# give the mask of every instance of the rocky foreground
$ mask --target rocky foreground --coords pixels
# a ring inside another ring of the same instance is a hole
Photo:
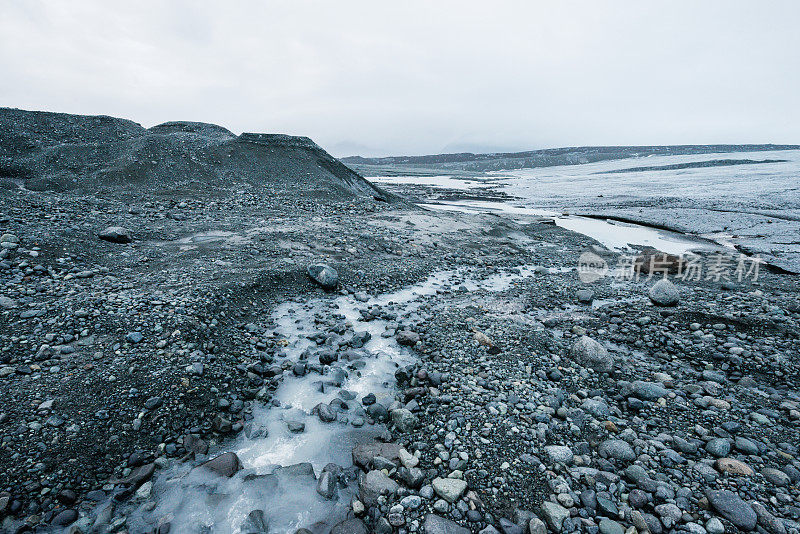
[[[88,191],[36,191],[10,186],[0,194],[0,528],[4,531],[142,532],[217,532],[213,524],[181,522],[179,513],[159,514],[175,483],[210,488],[211,501],[225,503],[232,488],[289,484],[292,489],[310,486],[314,502],[335,504],[338,515],[295,526],[303,532],[543,533],[547,532],[628,533],[759,531],[779,534],[800,532],[800,364],[800,307],[797,277],[762,270],[759,280],[658,283],[654,280],[580,282],[575,269],[580,254],[589,249],[613,262],[615,255],[590,240],[537,219],[515,222],[494,216],[427,212],[362,190],[321,200],[298,192],[291,204],[252,181],[222,189],[167,191],[153,184]],[[283,384],[309,376],[337,398],[284,425],[298,437],[330,429],[370,430],[377,439],[353,443],[349,461],[316,469],[309,462],[290,465],[265,474],[230,449],[233,441],[264,439],[263,414],[281,408],[276,396]],[[364,352],[366,325],[378,325],[379,334],[409,358],[378,391],[352,395],[346,387],[374,357]],[[439,272],[451,273],[433,292],[416,297],[414,308],[372,299],[425,281]],[[270,518],[282,501],[266,499],[232,528],[241,532],[281,532]],[[288,332],[274,312],[287,303],[309,313],[304,334]],[[342,296],[355,304],[359,319],[348,319],[331,305]],[[292,335],[310,346],[300,361],[288,356]]]

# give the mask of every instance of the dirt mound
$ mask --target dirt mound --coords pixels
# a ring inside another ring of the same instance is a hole
[[[248,185],[281,197],[307,196],[319,198],[375,197],[388,200],[388,195],[342,164],[308,138],[274,134],[244,134],[238,136],[218,125],[193,122],[169,122],[146,129],[132,121],[104,116],[85,116],[0,108],[0,181],[33,190],[94,192],[106,188],[123,188],[161,193],[182,190],[219,193]]]

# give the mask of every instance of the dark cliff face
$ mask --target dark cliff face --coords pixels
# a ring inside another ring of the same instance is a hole
[[[237,136],[221,126],[194,122],[169,122],[146,129],[129,120],[103,116],[85,116],[0,108],[0,178],[6,187],[18,186],[33,190],[94,192],[102,188],[141,188],[148,191],[163,192],[174,190],[212,190],[229,189],[239,184],[260,188],[281,196],[301,195],[318,198],[377,197],[388,199],[388,195],[339,162],[308,138],[276,134],[247,133]]]

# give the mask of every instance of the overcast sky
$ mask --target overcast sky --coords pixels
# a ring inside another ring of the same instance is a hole
[[[149,2],[0,0],[0,106],[127,117],[148,127],[169,120],[194,120],[220,124],[236,132],[255,131],[308,135],[336,155],[384,155],[524,149],[593,144],[656,144],[772,142],[800,144],[800,1],[664,1],[508,2],[488,0],[470,2],[288,1]]]

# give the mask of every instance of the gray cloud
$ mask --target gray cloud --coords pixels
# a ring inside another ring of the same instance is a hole
[[[53,2],[21,0],[4,2],[0,24],[0,106],[122,116],[149,126],[167,120],[185,119],[218,123],[235,131],[266,131],[308,135],[338,155],[420,153],[465,149],[517,149],[586,144],[651,144],[725,142],[800,142],[800,31],[800,3],[791,0],[757,3],[747,1],[599,2],[228,2]]]

